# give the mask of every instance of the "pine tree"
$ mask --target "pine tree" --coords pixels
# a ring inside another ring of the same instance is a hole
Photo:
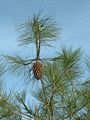
[[[89,101],[90,95],[89,93],[90,89],[90,81],[88,77],[87,76],[87,80],[81,81],[84,75],[85,70],[81,68],[83,68],[81,62],[82,62],[82,58],[81,49],[76,49],[76,50],[64,48],[61,49],[55,57],[51,58],[41,58],[40,56],[40,52],[42,45],[46,45],[56,38],[58,34],[58,28],[56,27],[56,23],[50,18],[52,17],[44,16],[43,17],[39,14],[32,16],[32,19],[29,18],[28,20],[19,27],[20,34],[19,41],[20,45],[29,45],[29,44],[34,42],[36,46],[36,57],[32,59],[25,59],[19,55],[11,56],[8,55],[4,56],[5,61],[6,59],[8,70],[13,73],[17,73],[18,75],[23,74],[24,77],[30,81],[32,78],[34,82],[35,80],[32,76],[32,72],[33,70],[34,77],[38,80],[40,80],[36,82],[40,82],[40,86],[34,90],[32,90],[32,97],[34,97],[35,101],[33,101],[31,106],[27,101],[27,88],[21,92],[16,92],[18,93],[13,94],[13,99],[16,101],[15,104],[12,102],[12,98],[11,96],[11,100],[5,99],[3,106],[4,105],[9,106],[9,112],[10,113],[4,112],[8,114],[6,116],[1,118],[11,119],[9,118],[14,115],[15,116],[20,118],[12,118],[11,120],[25,119],[26,120],[80,120],[89,120],[90,112],[90,105]],[[90,65],[89,60],[87,60],[87,65],[89,66]],[[29,83],[30,87],[32,86]],[[28,98],[31,99],[33,98]]]

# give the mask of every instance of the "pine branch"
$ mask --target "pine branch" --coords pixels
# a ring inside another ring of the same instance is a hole
[[[30,108],[29,109],[25,103],[26,96],[25,91],[23,93],[19,94],[16,95],[16,97],[19,103],[24,106],[25,112],[26,110],[28,114],[29,113],[31,116],[36,117],[36,116]]]
[[[12,107],[12,108],[14,111],[13,110],[14,114],[18,115],[22,115],[24,118],[28,120],[27,117],[31,117],[27,115],[24,113],[20,111],[22,110],[17,109],[17,107],[13,105],[3,97],[1,96],[0,96],[2,100],[3,98],[3,102],[11,107]]]

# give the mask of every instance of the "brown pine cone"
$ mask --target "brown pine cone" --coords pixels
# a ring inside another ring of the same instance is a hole
[[[41,79],[42,75],[42,65],[38,59],[33,65],[33,71],[34,75],[37,80]]]

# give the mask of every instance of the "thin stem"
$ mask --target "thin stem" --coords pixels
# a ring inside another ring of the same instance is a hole
[[[34,113],[33,114],[32,110],[28,109],[28,108],[23,100],[21,98],[21,101],[25,109],[25,111],[26,109],[28,113],[33,116],[36,117]]]
[[[50,120],[53,120],[53,112],[52,103],[55,92],[55,89],[53,84],[52,86],[52,95],[50,99],[49,108],[50,106]]]
[[[36,27],[35,37],[36,43],[36,59],[39,59],[40,57],[40,30],[38,20],[35,27]]]
[[[41,78],[41,82],[44,95],[46,101],[46,98],[47,100],[46,93],[44,86],[43,80]]]
[[[30,64],[38,58],[33,58],[35,59],[31,59],[23,62],[23,65],[29,65]],[[55,58],[54,57],[52,58],[39,58],[40,61],[46,61],[44,60],[53,61]]]
[[[41,81],[43,92],[45,100],[44,99],[45,107],[45,114],[46,112],[45,117],[47,113],[48,111],[48,107],[47,109],[48,105],[47,106],[48,102],[45,89],[44,84],[42,78]]]
[[[50,109],[50,120],[53,120],[53,113],[52,102],[54,94],[53,92],[52,95],[50,99],[50,105],[49,103]]]

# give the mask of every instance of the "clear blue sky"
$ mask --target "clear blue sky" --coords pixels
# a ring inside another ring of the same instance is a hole
[[[18,36],[18,35],[15,29],[17,23],[21,23],[23,21],[29,16],[31,16],[39,10],[42,9],[55,17],[58,26],[59,26],[63,29],[61,33],[61,40],[54,45],[58,46],[56,49],[63,45],[70,46],[72,45],[74,48],[81,47],[83,48],[86,53],[86,54],[90,55],[89,51],[90,49],[90,0],[0,0],[0,53],[5,52],[3,53],[15,52],[17,49],[17,44],[16,40]],[[47,52],[46,53],[47,55]]]
[[[60,44],[72,45],[78,47],[80,46],[87,51],[88,53],[90,49],[89,45],[90,41],[90,0],[0,0],[0,51],[15,51],[16,47],[16,40],[18,35],[15,29],[16,28],[16,24],[21,22],[27,18],[29,16],[31,16],[40,9],[43,9],[48,12],[52,15],[55,16],[57,24],[63,29],[62,31]]]

